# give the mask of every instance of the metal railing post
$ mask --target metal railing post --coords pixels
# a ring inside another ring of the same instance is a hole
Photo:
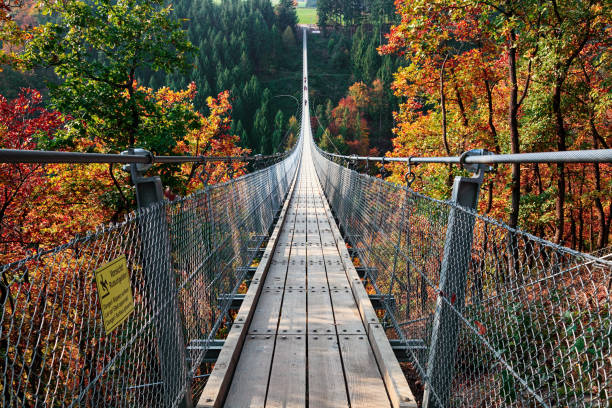
[[[144,218],[144,222],[139,222],[139,231],[141,239],[141,254],[147,295],[152,313],[156,314],[154,325],[156,332],[161,378],[163,383],[164,399],[171,405],[177,395],[182,392],[183,384],[187,384],[185,394],[179,406],[183,408],[192,408],[193,406],[183,333],[181,316],[178,305],[176,280],[172,269],[170,236],[165,209],[159,207],[150,211]],[[143,177],[144,172],[150,168],[150,164],[130,164],[125,167],[130,172],[132,181],[135,187],[138,209],[144,209],[164,201],[162,182],[159,177]],[[126,153],[132,155],[140,155],[151,156],[150,152],[142,149],[129,149]]]
[[[450,393],[454,372],[455,360],[461,326],[459,315],[451,308],[453,307],[461,313],[464,309],[466,284],[472,246],[475,221],[474,215],[457,207],[451,207],[448,219],[440,276],[439,291],[436,303],[427,367],[427,375],[423,403],[423,408],[443,408],[449,405]],[[451,202],[470,210],[476,210],[479,193],[485,171],[490,171],[490,166],[474,165],[464,167],[476,173],[475,177],[455,177],[453,186]],[[470,155],[489,154],[485,151],[476,150],[462,154],[462,159]]]

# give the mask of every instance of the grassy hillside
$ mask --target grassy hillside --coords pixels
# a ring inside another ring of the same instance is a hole
[[[312,8],[298,7],[297,9],[298,23],[303,24],[316,24],[318,19],[317,12],[317,8]]]

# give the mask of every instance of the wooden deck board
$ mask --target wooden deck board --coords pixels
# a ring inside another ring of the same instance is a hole
[[[364,326],[352,293],[351,289],[333,289],[331,292],[331,296],[337,330],[339,335],[352,334],[365,335],[366,331]]]
[[[277,408],[298,408],[306,406],[306,335],[281,335],[277,337],[269,383],[270,385],[265,406]]]
[[[390,401],[387,387],[402,387],[402,383],[395,380],[397,369],[389,370],[386,364],[378,364],[376,356],[389,358],[390,347],[372,347],[369,341],[383,341],[379,332],[369,338],[363,315],[371,316],[371,305],[365,305],[367,294],[354,282],[356,271],[347,269],[346,250],[338,245],[344,245],[316,178],[309,151],[305,148],[302,163],[286,214],[287,220],[279,232],[267,276],[262,278],[261,290],[247,333],[225,401],[225,407],[265,406],[270,407],[382,407],[395,406],[404,397],[405,391],[394,393]]]
[[[260,335],[265,334],[276,334],[283,296],[283,291],[280,289],[266,289],[265,286],[262,292],[253,316],[249,329],[249,334],[256,334]]]
[[[306,333],[307,318],[306,309],[306,290],[302,289],[286,289],[282,307],[280,320],[278,326],[278,335],[305,335]]]
[[[346,390],[344,376],[337,338],[335,335],[308,335],[308,365],[309,369],[308,380],[308,393],[309,403],[311,407],[332,408],[344,408],[349,406]]]
[[[335,324],[329,291],[326,289],[316,289],[307,291],[308,319],[308,324],[307,328],[309,334],[336,333]]]
[[[265,398],[275,341],[274,336],[252,335],[248,335],[245,340],[228,395],[224,405],[227,407],[237,408],[250,407],[263,407],[265,403]]]
[[[340,348],[351,406],[353,408],[377,408],[390,407],[390,403],[386,391],[380,372],[377,366],[376,360],[367,337],[366,336],[350,335],[348,336],[340,335]]]

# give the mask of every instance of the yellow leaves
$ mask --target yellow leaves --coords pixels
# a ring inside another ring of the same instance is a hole
[[[350,86],[347,94],[355,101],[357,108],[361,109],[365,109],[369,105],[370,101],[369,89],[365,83],[361,82],[357,82]]]
[[[155,100],[163,106],[170,106],[178,103],[189,104],[194,98],[196,94],[196,87],[194,82],[189,84],[187,89],[179,91],[174,91],[167,87],[163,87],[158,90],[155,94]]]

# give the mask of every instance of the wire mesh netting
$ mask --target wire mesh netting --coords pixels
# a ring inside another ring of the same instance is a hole
[[[612,407],[612,361],[611,357],[612,326],[610,313],[612,262],[556,245],[465,209],[449,201],[440,201],[418,194],[407,188],[353,171],[330,160],[318,147],[314,157],[317,172],[326,195],[349,244],[366,272],[367,280],[384,301],[385,311],[384,321],[389,336],[403,340],[409,345],[412,366],[424,385],[427,406],[472,407]],[[446,276],[461,270],[464,266],[463,276]]]
[[[244,281],[248,269],[269,232],[286,195],[297,168],[301,149],[295,148],[288,158],[269,167],[172,202],[164,202],[130,214],[122,223],[104,227],[52,250],[1,267],[0,300],[2,307],[0,318],[0,407],[80,406],[101,407],[177,406],[193,390],[200,393],[209,367],[203,361],[208,346],[231,322],[227,315],[230,299]],[[122,256],[126,258],[135,310],[127,320],[110,333],[105,333],[94,272],[103,265]]]

